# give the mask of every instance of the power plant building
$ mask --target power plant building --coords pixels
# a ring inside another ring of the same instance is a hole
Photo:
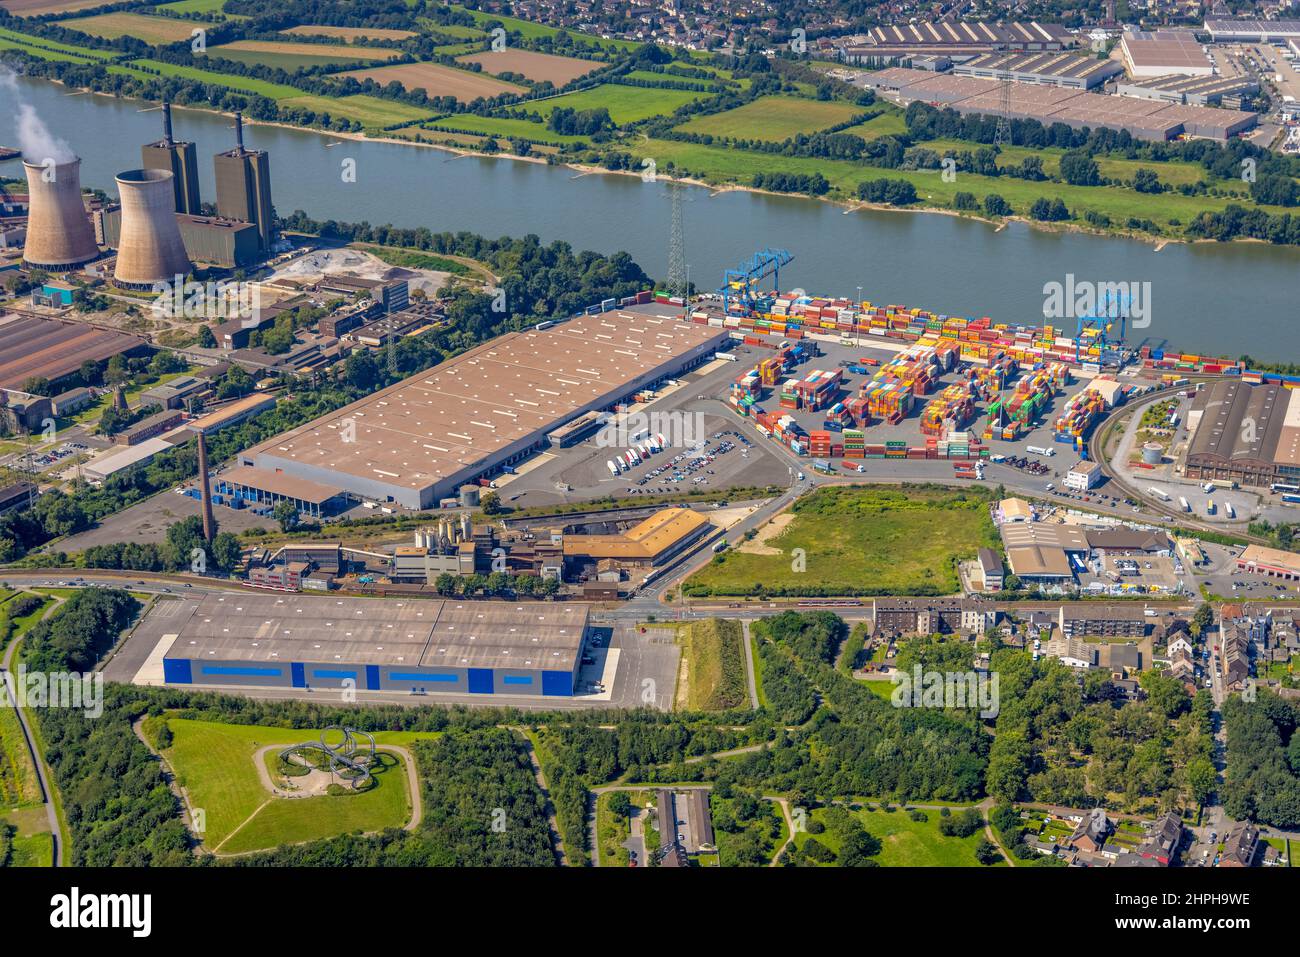
[[[163,683],[181,686],[288,688],[485,695],[571,697],[574,693],[590,616],[587,605],[572,603],[510,603],[413,600],[403,601],[251,593],[186,600],[170,612],[154,656],[161,656]]]
[[[164,135],[162,140],[142,146],[142,168],[172,172],[176,212],[196,216],[201,214],[196,146],[191,142],[178,142],[173,139],[170,103],[163,102],[162,108],[164,123]]]
[[[175,218],[173,176],[168,170],[137,169],[123,172],[116,177],[121,207],[121,224],[113,283],[123,288],[150,289],[158,282],[172,282],[177,275],[186,276],[190,270],[190,262]]]
[[[274,214],[271,197],[269,157],[266,151],[245,149],[243,140],[242,115],[236,114],[237,145],[235,149],[214,156],[217,212],[220,217],[254,224],[257,228],[262,252],[269,250],[273,242]]]
[[[238,460],[264,474],[289,476],[343,489],[353,496],[423,510],[457,494],[461,486],[495,473],[503,465],[519,462],[546,446],[548,433],[589,412],[611,408],[662,379],[673,377],[707,360],[728,337],[726,330],[670,319],[615,311],[573,318],[541,330],[507,334],[325,416],[244,451]]]
[[[52,272],[71,271],[98,257],[99,253],[92,225],[83,200],[79,175],[81,159],[75,158],[68,162],[36,164],[24,160],[23,164],[28,184],[28,215],[24,251],[24,265]]]

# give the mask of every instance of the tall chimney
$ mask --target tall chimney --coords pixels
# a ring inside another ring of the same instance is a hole
[[[240,153],[244,153],[244,146],[242,120],[242,112],[236,112],[235,117],[235,125],[237,148]]]
[[[173,146],[173,135],[172,128],[171,107],[169,101],[163,101],[162,106],[164,138],[163,139],[165,146],[169,148]]]
[[[212,508],[205,437],[204,432],[199,432],[197,444],[198,454],[198,465],[202,507],[203,533],[206,541],[211,544],[215,535],[215,522]]]

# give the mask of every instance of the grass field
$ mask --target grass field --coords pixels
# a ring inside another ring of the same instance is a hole
[[[317,36],[330,37],[351,42],[360,39],[385,40],[399,40],[412,37],[419,34],[408,30],[361,27],[344,27],[317,25],[299,25],[283,31],[286,35]]]
[[[275,797],[264,788],[254,763],[255,752],[266,745],[286,745],[320,739],[317,731],[233,725],[173,718],[168,722],[175,738],[172,746],[164,752],[190,797],[193,807],[204,809],[206,820],[205,845],[221,853],[237,853],[322,838],[356,830],[371,831],[407,824],[411,811],[405,771],[391,754],[375,788],[359,794],[327,795],[291,799]],[[406,744],[428,735],[398,732],[377,733],[378,744]]]
[[[297,91],[298,95],[278,100],[281,107],[306,109],[356,121],[369,128],[380,128],[415,122],[429,117],[429,110],[398,102],[361,94],[344,97],[330,97],[307,94]]]
[[[487,35],[484,31],[476,28],[455,24],[443,25],[427,18],[420,18],[417,22],[425,32],[441,36],[464,40],[483,40]]]
[[[746,139],[780,142],[801,133],[810,134],[844,122],[864,112],[862,108],[842,102],[825,102],[785,96],[763,96],[744,105],[724,112],[695,118],[676,128],[682,132]]]
[[[791,593],[800,595],[951,594],[958,590],[955,559],[973,556],[979,546],[997,544],[984,498],[972,492],[890,486],[825,487],[793,504],[787,527],[764,543],[763,551],[726,551],[686,581],[686,595],[746,595]],[[803,569],[791,558],[796,547],[805,550]]]
[[[16,712],[10,704],[5,703],[0,706],[0,807],[14,808],[41,801],[41,794],[37,777]]]
[[[187,21],[123,12],[105,14],[59,21],[59,26],[89,35],[111,40],[130,35],[151,45],[162,45],[190,39],[194,24]]]
[[[297,43],[293,42],[244,40],[209,48],[206,54],[247,64],[259,64],[292,72],[306,67],[368,63],[393,59],[401,55],[401,51],[383,48],[372,48],[344,45]]]
[[[224,0],[175,0],[177,1],[160,5],[157,9],[166,10],[173,13],[184,15],[223,13]],[[244,18],[236,15],[226,15],[238,19]]]
[[[430,128],[462,130],[502,137],[519,137],[538,142],[560,145],[581,142],[587,138],[555,133],[542,125],[531,121],[504,117],[483,117],[470,114],[460,114],[429,124]]]
[[[596,812],[597,818],[597,837],[600,865],[608,867],[626,867],[629,862],[628,848],[622,846],[629,836],[629,819],[616,817],[609,809],[609,802],[615,792],[606,792],[598,795]],[[629,795],[635,805],[641,805],[645,800],[638,794],[634,793]]]
[[[747,695],[743,649],[743,628],[738,620],[710,619],[693,623],[682,629],[683,662],[687,681],[687,707],[693,711],[705,710],[716,711],[746,706]]]
[[[647,119],[654,116],[671,114],[680,106],[709,95],[700,92],[626,86],[617,84],[601,84],[590,89],[567,94],[527,105],[530,110],[534,110],[546,118],[556,107],[567,107],[579,111],[605,107],[616,124],[623,125]]]
[[[451,96],[463,104],[482,98],[490,98],[506,93],[523,93],[525,88],[489,77],[433,63],[411,63],[351,71],[340,75],[353,77],[361,81],[371,78],[383,86],[395,81],[408,90],[423,89],[428,97]]]
[[[1077,218],[1089,210],[1109,216],[1113,222],[1122,224],[1131,216],[1166,225],[1171,217],[1188,224],[1202,210],[1219,211],[1237,200],[1231,197],[1185,196],[1176,193],[1146,194],[1123,188],[1074,186],[1057,183],[1038,183],[1006,177],[988,177],[959,172],[953,182],[944,182],[936,171],[911,171],[870,167],[847,161],[802,157],[774,157],[763,153],[649,138],[629,147],[636,158],[653,157],[662,172],[671,160],[675,169],[688,171],[690,175],[715,184],[751,184],[756,173],[778,170],[788,173],[821,174],[832,184],[834,198],[846,199],[855,197],[858,183],[882,178],[906,180],[916,186],[919,204],[934,207],[951,207],[954,194],[966,190],[982,200],[985,195],[996,193],[1009,201],[1017,214],[1024,215],[1036,198],[1060,198]],[[1280,207],[1261,206],[1256,207],[1277,216],[1287,211]]]
[[[940,813],[935,810],[925,810],[928,821],[921,823],[913,821],[907,812],[900,809],[891,811],[861,809],[854,813],[869,833],[879,839],[884,847],[875,858],[882,866],[911,867],[981,867],[975,856],[975,846],[985,837],[982,830],[966,838],[946,837],[939,832]],[[801,849],[810,837],[838,853],[839,841],[829,828],[816,836],[805,831],[796,834],[795,842]],[[825,808],[814,808],[810,816],[813,821],[825,821]]]
[[[902,111],[891,107],[867,120],[847,128],[841,132],[859,136],[868,141],[887,135],[899,135],[907,132],[907,127]]]
[[[517,49],[508,48],[500,51],[488,51],[460,57],[459,62],[480,64],[484,73],[497,75],[508,72],[524,76],[535,82],[549,81],[557,88],[606,66],[601,62]]]
[[[236,90],[261,95],[278,101],[287,98],[304,96],[303,91],[294,87],[249,77],[244,77],[148,59],[141,59],[130,62],[158,71],[162,76],[170,76],[223,86]]]

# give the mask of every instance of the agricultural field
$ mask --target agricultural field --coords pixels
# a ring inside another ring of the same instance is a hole
[[[500,51],[488,51],[460,57],[459,62],[480,64],[484,73],[497,75],[508,72],[524,76],[535,82],[550,81],[555,87],[561,87],[608,65],[601,62],[518,49],[508,48]]]
[[[385,40],[400,40],[419,35],[415,32],[399,29],[343,27],[319,25],[299,25],[282,32],[287,35],[314,36],[328,37],[345,40],[350,43],[360,39]]]
[[[981,867],[975,856],[975,848],[985,836],[982,828],[968,837],[945,836],[939,831],[940,811],[926,808],[922,813],[928,818],[923,822],[914,821],[908,812],[901,809],[891,811],[861,808],[851,812],[869,834],[882,842],[880,853],[871,857],[882,866],[905,867]],[[810,838],[839,856],[842,850],[841,837],[836,828],[828,827],[816,835],[806,830],[795,834],[795,843],[802,851]],[[827,808],[815,808],[809,816],[811,821],[826,824]]]
[[[185,21],[125,12],[116,12],[107,14],[58,21],[59,26],[103,39],[112,40],[125,36],[133,37],[153,46],[190,40],[194,24]]]
[[[417,22],[424,32],[464,40],[482,40],[488,35],[479,29],[456,24],[443,25],[426,18],[420,18]]]
[[[747,700],[742,627],[737,620],[709,619],[685,626],[679,633],[683,651],[682,657],[683,679],[686,689],[686,708],[691,711],[718,711],[747,706]]]
[[[865,140],[870,141],[886,135],[900,135],[907,132],[907,125],[902,111],[895,108],[890,107],[865,121],[844,129],[843,133],[860,136]]]
[[[606,108],[615,124],[622,125],[638,122],[655,116],[671,114],[680,106],[711,94],[658,88],[635,87],[609,83],[588,89],[528,104],[528,108],[547,118],[556,107],[567,107],[577,111]]]
[[[826,102],[786,96],[763,96],[739,107],[712,115],[697,117],[678,127],[680,132],[746,139],[780,142],[801,133],[810,134],[847,121],[863,112],[862,107],[840,102]]]
[[[354,64],[389,60],[401,56],[401,51],[382,48],[370,48],[342,45],[316,44],[275,41],[244,40],[209,48],[207,55],[252,65],[258,64],[290,71],[309,67]]]
[[[0,0],[0,7],[13,15],[23,17],[33,17],[53,14],[78,12],[109,5],[112,0]]]
[[[392,66],[355,70],[340,75],[361,80],[372,79],[384,86],[396,81],[408,90],[421,89],[430,97],[450,96],[465,104],[481,98],[490,98],[506,93],[524,93],[523,87],[477,74],[433,63],[410,63]]]
[[[14,49],[28,53],[40,59],[64,59],[78,61],[100,61],[109,60],[118,55],[113,51],[101,51],[79,46],[52,41],[43,38],[33,37],[11,30],[0,28],[0,49]]]
[[[279,101],[304,96],[303,91],[290,86],[250,77],[244,77],[149,59],[138,59],[124,65],[128,69],[134,64],[156,71],[166,77],[175,77],[227,87],[231,89],[263,96]]]
[[[369,832],[409,824],[412,808],[404,763],[389,752],[377,776],[378,785],[362,793],[322,794],[297,798],[277,797],[267,790],[256,762],[260,751],[268,776],[277,761],[275,748],[319,739],[319,731],[222,724],[172,717],[167,721],[174,743],[163,751],[193,805],[206,811],[205,846],[215,853],[234,854],[327,837],[358,830]],[[402,745],[436,735],[390,732],[375,735],[381,750],[384,744]],[[160,725],[157,719],[145,730],[155,737]]]
[[[974,556],[978,547],[997,545],[985,498],[973,492],[890,486],[850,486],[821,489],[795,503],[789,511],[773,520],[781,530],[763,540],[761,547],[740,546],[717,557],[684,583],[684,593],[697,596],[816,595],[947,595],[959,591],[955,561]],[[804,549],[803,571],[791,558],[794,549]]]

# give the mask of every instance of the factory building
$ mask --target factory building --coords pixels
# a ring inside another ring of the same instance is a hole
[[[1300,20],[1292,19],[1265,20],[1255,19],[1236,20],[1217,18],[1206,18],[1203,31],[1210,35],[1214,42],[1239,43],[1278,43],[1300,38]]]
[[[268,474],[246,467],[235,467],[218,477],[215,484],[217,494],[241,499],[246,502],[274,506],[285,500],[292,502],[301,514],[317,519],[347,507],[347,496],[342,488],[277,473]]]
[[[1119,95],[1156,100],[1167,103],[1200,106],[1223,105],[1236,110],[1248,105],[1260,88],[1258,82],[1247,74],[1232,77],[1214,76],[1188,76],[1172,75],[1117,84],[1116,91]]]
[[[1075,38],[1066,28],[1055,24],[1040,24],[1036,22],[989,23],[952,21],[938,21],[875,27],[870,33],[867,44],[844,47],[842,54],[846,62],[880,66],[919,56],[945,56],[955,61],[997,51],[1058,51],[1074,46]]]
[[[1054,52],[1050,53],[993,53],[981,55],[953,67],[952,74],[998,80],[1009,79],[1021,83],[1029,83],[1081,90],[1090,90],[1101,86],[1112,77],[1123,73],[1123,69],[1117,62],[1069,53]]]
[[[0,389],[16,390],[33,377],[45,378],[55,385],[79,371],[84,361],[104,362],[119,353],[127,358],[150,354],[153,348],[146,341],[134,335],[96,327],[83,322],[14,315],[0,317]]]
[[[572,697],[588,627],[588,607],[581,604],[379,600],[250,593],[246,595],[211,595],[170,610],[164,636],[153,654],[162,656],[162,679],[167,685],[384,691],[411,694],[446,692],[484,695]]]
[[[1251,384],[1234,379],[1223,379],[1206,385],[1199,391],[1188,417],[1188,427],[1192,434],[1186,458],[1185,476],[1199,480],[1228,480],[1251,486],[1266,486],[1275,482],[1300,484],[1300,390],[1287,389],[1277,384]]]
[[[1191,30],[1168,30],[1148,31],[1126,30],[1121,38],[1120,45],[1125,67],[1131,77],[1145,78],[1172,75],[1207,77],[1214,75],[1214,66]]]
[[[1257,114],[1241,111],[1172,104],[1042,85],[1012,83],[1010,90],[1010,118],[1035,120],[1045,125],[1062,123],[1076,129],[1109,129],[1128,132],[1134,138],[1157,142],[1169,141],[1182,135],[1224,141],[1253,127],[1258,121]],[[918,100],[939,108],[950,108],[962,115],[997,116],[1003,111],[1000,83],[994,80],[897,68],[889,68],[870,75],[868,85],[904,105]]]
[[[723,329],[643,315],[614,311],[562,321],[542,330],[507,334],[298,428],[274,437],[240,454],[240,463],[255,468],[258,475],[286,475],[345,490],[356,497],[423,510],[455,495],[461,487],[525,459],[546,446],[548,433],[584,413],[611,408],[663,379],[673,377],[708,360],[729,335]]]
[[[269,251],[274,239],[274,213],[271,196],[269,157],[266,151],[245,149],[243,138],[242,114],[236,113],[235,124],[237,145],[234,149],[217,155],[214,159],[217,212],[222,218],[251,223],[257,227],[260,248],[263,253]]]

